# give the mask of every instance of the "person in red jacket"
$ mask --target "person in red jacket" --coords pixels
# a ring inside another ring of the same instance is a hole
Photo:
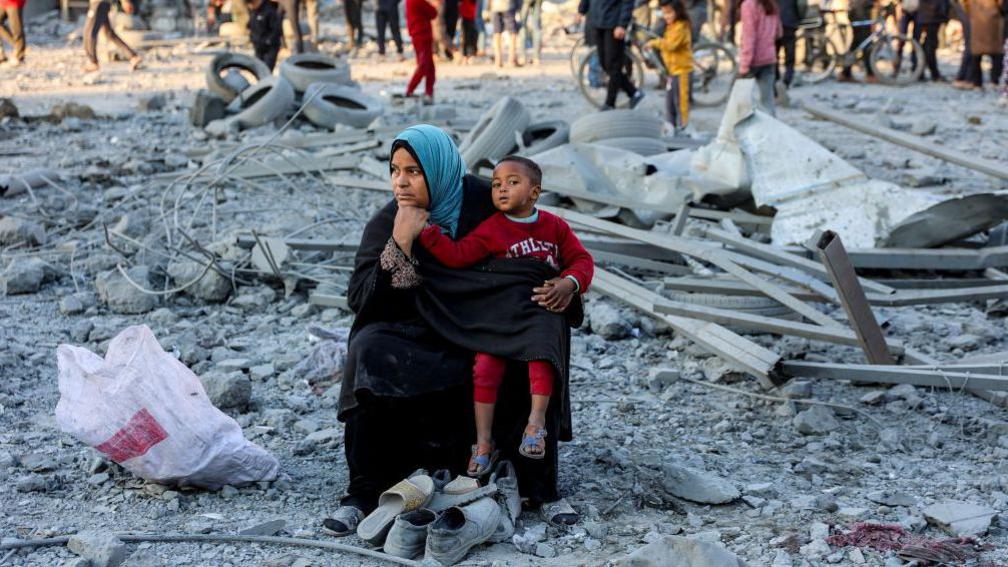
[[[741,50],[739,58],[739,74],[747,78],[754,78],[759,89],[762,108],[771,115],[775,115],[774,85],[778,58],[776,46],[777,39],[782,36],[783,30],[778,8],[775,0],[743,0],[741,7],[741,19],[742,27]]]
[[[460,61],[465,64],[470,64],[477,54],[478,32],[476,19],[477,17],[477,0],[461,0],[459,4],[459,15],[462,21],[462,49],[463,57]]]
[[[423,100],[423,104],[433,104],[433,99],[435,78],[435,68],[433,56],[433,30],[431,21],[438,16],[438,0],[406,0],[406,11],[407,29],[413,43],[417,64],[416,69],[408,84],[406,91],[406,97],[411,97],[422,79],[425,79],[425,94]]]
[[[4,42],[9,43],[14,50],[14,56],[9,65],[20,66],[24,61],[26,46],[22,14],[26,0],[0,0],[0,63],[6,63],[7,59],[3,46]]]
[[[498,211],[460,240],[454,241],[437,226],[429,226],[420,234],[419,241],[439,262],[450,268],[466,268],[488,258],[534,258],[547,263],[559,272],[559,276],[544,282],[545,307],[555,312],[563,312],[575,294],[587,292],[594,272],[594,261],[566,222],[552,214],[536,209],[535,204],[541,192],[542,171],[535,162],[525,157],[507,156],[499,162],[494,170],[492,184],[493,202]],[[507,360],[484,352],[475,354],[473,375],[474,387],[474,409],[477,435],[467,473],[474,477],[483,476],[493,465],[497,453],[491,436],[497,393],[506,371]],[[553,367],[548,361],[534,360],[528,362],[532,410],[518,452],[532,460],[545,457],[546,413],[556,377]]]

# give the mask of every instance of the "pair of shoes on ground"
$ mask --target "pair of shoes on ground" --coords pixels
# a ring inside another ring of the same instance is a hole
[[[453,506],[438,514],[426,508],[398,516],[385,540],[384,551],[390,555],[412,559],[422,555],[446,565],[451,565],[461,560],[474,546],[487,542],[496,532],[501,523],[503,514],[500,507],[493,498],[485,497],[463,506]]]

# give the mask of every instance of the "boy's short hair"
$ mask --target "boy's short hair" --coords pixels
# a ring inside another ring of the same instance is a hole
[[[665,6],[674,6],[675,4],[675,0],[659,0],[659,5],[660,7]]]
[[[497,161],[497,165],[508,161],[518,163],[524,167],[532,185],[535,186],[541,186],[542,180],[542,171],[539,165],[532,160],[523,156],[513,155],[509,155]]]

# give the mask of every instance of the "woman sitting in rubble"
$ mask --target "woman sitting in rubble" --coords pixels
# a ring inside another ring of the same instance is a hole
[[[380,494],[420,466],[431,471],[444,468],[463,475],[474,435],[472,376],[474,353],[479,345],[496,344],[512,351],[500,354],[509,360],[556,360],[559,395],[554,396],[547,413],[546,458],[539,460],[516,458],[530,409],[526,364],[510,364],[500,391],[494,435],[502,448],[500,458],[513,460],[521,494],[530,506],[541,506],[544,517],[552,523],[574,524],[579,516],[557,493],[557,441],[572,439],[567,379],[571,325],[579,326],[583,313],[580,298],[570,302],[564,319],[549,315],[541,283],[555,275],[546,263],[527,259],[492,260],[471,269],[446,269],[416,242],[428,222],[445,228],[458,240],[494,213],[489,182],[465,173],[465,165],[453,141],[443,130],[424,124],[406,129],[393,142],[390,166],[394,199],[371,218],[364,230],[346,297],[355,314],[340,398],[338,418],[345,423],[344,442],[350,480],[339,507],[323,526],[335,536],[353,533],[361,519],[375,508]],[[531,342],[526,331],[533,326],[553,334]]]

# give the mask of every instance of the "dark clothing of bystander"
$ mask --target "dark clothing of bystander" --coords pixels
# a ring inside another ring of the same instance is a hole
[[[125,54],[128,59],[133,59],[137,55],[115,32],[111,26],[109,16],[111,8],[110,2],[106,0],[100,0],[90,4],[84,28],[84,47],[86,55],[91,63],[97,65],[98,61],[96,51],[97,38],[99,31],[103,30],[108,40],[119,48],[121,52]]]
[[[262,61],[272,70],[275,66],[282,39],[282,24],[283,16],[275,3],[268,0],[260,0],[259,6],[251,10],[248,28],[256,57]]]
[[[399,14],[399,4],[398,0],[379,0],[375,15],[377,32],[378,50],[380,55],[385,55],[386,51],[386,28],[390,29],[393,40],[396,46],[397,51],[400,55],[404,52],[401,32]]]

